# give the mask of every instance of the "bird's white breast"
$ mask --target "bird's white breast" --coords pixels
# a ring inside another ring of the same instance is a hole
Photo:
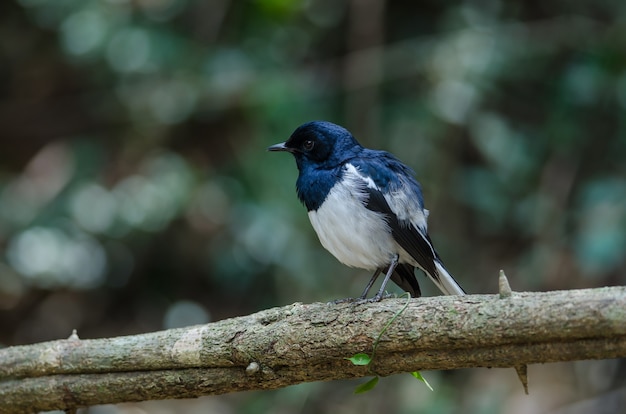
[[[364,178],[354,166],[348,164],[342,181],[338,182],[330,191],[322,205],[316,210],[308,213],[312,225],[317,234],[322,245],[341,262],[349,266],[371,270],[388,265],[398,248],[392,236],[388,225],[382,214],[366,208],[364,204],[367,200],[367,194],[363,189],[369,185],[374,186],[373,182]]]

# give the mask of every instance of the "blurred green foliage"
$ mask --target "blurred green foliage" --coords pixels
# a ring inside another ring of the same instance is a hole
[[[294,193],[296,167],[289,157],[265,153],[266,146],[286,139],[301,122],[325,119],[347,126],[364,145],[392,151],[417,171],[430,211],[430,233],[448,268],[469,292],[494,293],[499,269],[505,269],[514,290],[566,289],[624,284],[626,236],[626,3],[569,1],[554,3],[488,0],[441,2],[314,0],[195,1],[191,0],[16,0],[0,4],[0,292],[0,343],[11,345],[67,337],[75,327],[82,337],[112,336],[205,322],[296,301],[322,301],[359,294],[369,274],[341,266],[320,246]],[[486,380],[485,373],[424,374],[438,391],[429,395],[397,379],[384,379],[369,396],[349,397],[353,384],[332,388],[318,383],[270,393],[202,400],[219,412],[364,411],[419,412],[502,412],[522,390],[511,373],[509,389],[498,385],[479,398],[469,378]],[[619,368],[601,370],[606,380],[580,393],[584,378],[540,404],[543,410],[576,400],[556,395],[593,396],[616,386]],[[394,397],[394,403],[373,403],[378,392]],[[425,294],[437,292],[424,280]]]

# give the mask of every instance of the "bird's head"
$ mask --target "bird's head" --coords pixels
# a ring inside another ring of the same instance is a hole
[[[333,123],[324,121],[312,121],[299,126],[292,134],[286,142],[280,143],[269,147],[268,151],[284,151],[292,153],[296,159],[299,169],[308,166],[314,165],[331,168],[340,165],[358,153],[362,148],[349,131],[342,127]]]

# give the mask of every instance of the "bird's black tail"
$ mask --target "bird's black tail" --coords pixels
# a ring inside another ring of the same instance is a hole
[[[406,263],[402,263],[398,264],[394,272],[391,277],[391,280],[397,285],[405,291],[410,293],[412,297],[421,297],[421,291],[417,280],[414,273],[414,267]]]

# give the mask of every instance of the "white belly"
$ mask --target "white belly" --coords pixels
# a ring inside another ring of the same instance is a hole
[[[319,209],[308,213],[312,225],[317,234],[322,245],[340,261],[348,266],[371,270],[387,266],[399,248],[393,239],[391,231],[381,214],[367,209],[363,204],[363,200],[366,195],[351,192],[347,186],[338,183],[329,193],[325,201]]]

